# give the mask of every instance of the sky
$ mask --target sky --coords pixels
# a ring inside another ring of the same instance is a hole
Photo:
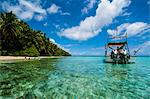
[[[107,42],[107,36],[122,35],[128,34],[128,39],[129,47],[132,54],[133,54],[134,50],[142,49],[136,54],[141,55],[150,55],[150,0],[0,0],[0,12],[8,12],[12,11],[17,17],[26,22],[35,30],[40,30],[47,35],[53,43],[55,43],[62,48],[68,51],[73,55],[104,55],[104,49]]]

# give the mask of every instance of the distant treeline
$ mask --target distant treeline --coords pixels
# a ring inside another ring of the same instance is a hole
[[[70,56],[70,54],[49,40],[49,38],[47,38],[45,34],[40,31],[37,30],[33,30],[27,23],[19,19],[11,12],[7,13],[0,13],[0,55],[12,55],[29,56],[65,56]]]

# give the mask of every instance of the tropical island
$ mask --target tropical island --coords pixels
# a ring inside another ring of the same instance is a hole
[[[50,39],[45,36],[47,35],[38,30],[34,30],[25,22],[19,19],[11,12],[2,12],[4,13],[0,13],[0,56],[70,56],[71,54],[58,46],[57,44],[53,43]]]
[[[150,0],[1,0],[0,3],[0,99],[150,99],[150,38],[150,22],[149,14]],[[69,56],[71,52],[72,56]]]

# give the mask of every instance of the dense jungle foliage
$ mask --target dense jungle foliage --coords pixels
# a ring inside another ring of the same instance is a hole
[[[25,22],[19,19],[11,12],[7,13],[0,13],[0,55],[11,55],[28,56],[70,56],[70,54],[66,51],[61,48],[57,45],[50,41],[49,38],[47,38],[45,34],[40,31],[36,30],[34,30]]]

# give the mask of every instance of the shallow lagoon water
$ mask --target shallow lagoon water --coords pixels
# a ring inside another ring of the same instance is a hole
[[[111,64],[107,64],[103,63],[104,57],[63,57],[65,58],[50,59],[46,59],[30,61],[3,63],[0,64],[1,69],[0,72],[0,81],[1,85],[0,90],[0,98],[16,98],[39,99],[43,99],[47,98],[50,99],[150,99],[150,57],[134,57],[135,64],[117,65]]]

